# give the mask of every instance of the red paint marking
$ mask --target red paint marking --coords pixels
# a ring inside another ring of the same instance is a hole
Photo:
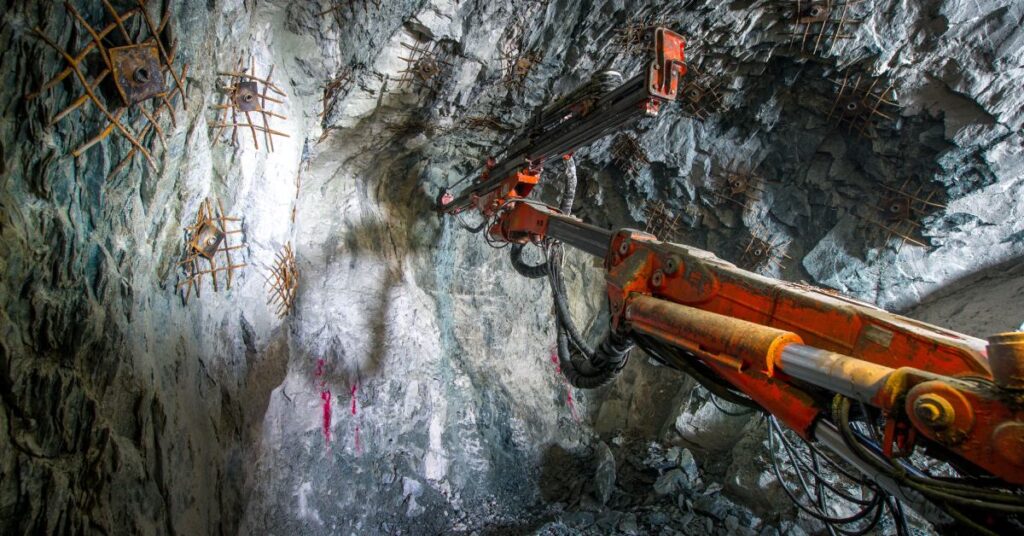
[[[556,374],[561,377],[565,384],[566,388],[566,401],[574,420],[579,423],[580,419],[575,406],[572,391],[572,386],[562,373],[559,358],[556,350],[552,350],[550,357],[551,362],[556,366]]]
[[[325,440],[329,445],[331,439],[331,422],[332,418],[331,401],[332,396],[330,390],[321,391],[321,397],[323,401],[322,415],[323,421],[323,432]]]
[[[322,430],[325,441],[329,447],[331,440],[332,409],[331,408],[332,396],[331,392],[326,385],[326,379],[324,379],[324,373],[325,360],[321,358],[317,362],[317,367],[314,374],[317,379],[317,386],[320,391],[320,395],[322,402]]]

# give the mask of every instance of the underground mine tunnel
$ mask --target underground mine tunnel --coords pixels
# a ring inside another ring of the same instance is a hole
[[[1024,529],[1024,106],[1024,3],[1015,0],[12,0],[0,16],[0,254],[0,534],[814,535],[1020,534]]]

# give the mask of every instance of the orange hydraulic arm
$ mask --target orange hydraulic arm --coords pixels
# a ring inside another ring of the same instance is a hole
[[[590,225],[527,198],[538,181],[546,159],[565,155],[644,116],[656,115],[662,103],[674,100],[685,72],[683,38],[660,27],[655,34],[655,56],[646,72],[616,87],[618,73],[605,73],[541,113],[498,163],[491,159],[470,187],[457,194],[445,189],[439,196],[438,211],[446,214],[479,213],[492,240],[546,245],[547,264],[516,269],[529,278],[547,273],[555,296],[559,355],[565,375],[580,386],[601,386],[622,368],[634,343],[664,363],[688,372],[708,388],[764,411],[809,441],[824,445],[886,491],[940,527],[955,523],[977,531],[1019,531],[1024,504],[1024,333],[1001,334],[985,341],[927,325],[821,289],[774,280],[740,269],[704,250],[659,241],[649,234],[629,229],[611,231]],[[609,335],[596,350],[589,347],[569,321],[557,267],[562,243],[604,259],[610,318]],[[968,479],[955,482],[933,478],[904,459],[921,445],[929,456],[946,461]],[[863,423],[885,423],[877,441],[866,437],[851,426],[851,406],[857,403]]]
[[[919,444],[960,467],[977,467],[965,472],[991,475],[1004,485],[1024,485],[1024,332],[995,335],[988,342],[915,321],[815,287],[775,280],[745,271],[703,250],[661,241],[646,233],[625,229],[614,232],[594,227],[537,202],[519,201],[506,204],[489,231],[493,239],[520,244],[555,239],[604,259],[612,331],[635,337],[645,349],[668,348],[676,351],[656,350],[656,355],[681,368],[699,364],[805,438],[835,443],[834,450],[853,456],[829,416],[835,395],[878,408],[885,419],[884,439],[874,462],[895,458]],[[906,491],[892,481],[893,493]]]

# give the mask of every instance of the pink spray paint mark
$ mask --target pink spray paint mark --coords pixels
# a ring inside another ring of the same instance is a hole
[[[329,447],[331,440],[332,409],[331,408],[332,396],[331,392],[326,386],[326,379],[324,379],[324,368],[325,362],[322,358],[318,360],[315,375],[317,379],[317,386],[319,389],[322,402],[322,430],[325,441]]]
[[[350,390],[351,398],[351,405],[350,410],[353,417],[357,416],[358,410],[357,403],[358,381],[352,385]],[[354,449],[357,456],[361,454],[362,450],[360,439],[360,427],[358,418],[356,417],[354,427]]]
[[[572,387],[567,378],[562,375],[559,358],[556,350],[553,350],[550,356],[551,362],[555,364],[556,370],[556,375],[560,376],[565,383],[567,396],[566,401],[574,420],[578,423],[581,422],[575,406],[572,391]]]
[[[331,439],[331,422],[332,418],[331,401],[332,396],[330,390],[321,391],[321,398],[323,401],[322,413],[323,425],[323,433],[326,443],[330,445]]]

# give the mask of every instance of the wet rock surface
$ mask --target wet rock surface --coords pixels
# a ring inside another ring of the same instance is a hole
[[[766,468],[763,424],[754,416],[724,413],[686,377],[636,355],[616,385],[595,393],[570,390],[549,358],[554,341],[548,289],[515,276],[504,254],[429,210],[437,190],[468,175],[537,109],[605,67],[638,73],[642,56],[614,46],[628,22],[657,17],[689,38],[692,72],[719,76],[724,105],[700,121],[677,105],[633,132],[649,162],[632,178],[612,155],[613,136],[579,152],[578,215],[598,225],[644,225],[644,204],[657,199],[682,217],[678,239],[741,263],[751,228],[777,239],[788,256],[762,270],[794,281],[805,280],[977,336],[1017,327],[1024,320],[1019,281],[1022,228],[1022,3],[1009,1],[866,1],[850,38],[815,54],[800,54],[783,37],[788,24],[768,2],[700,2],[394,0],[351,2],[328,14],[328,1],[168,1],[181,61],[189,63],[187,106],[166,129],[167,150],[158,173],[137,159],[122,173],[107,177],[131,146],[114,136],[76,158],[68,153],[107,124],[91,109],[51,126],[50,119],[81,93],[69,80],[30,103],[23,98],[64,67],[55,52],[30,33],[34,27],[75,51],[89,41],[59,2],[9,2],[0,20],[0,207],[0,521],[2,533],[284,533],[801,534],[822,528],[795,515]],[[272,66],[286,96],[274,152],[213,140],[218,73],[251,53],[260,73]],[[185,228],[206,196],[220,198],[244,229],[243,269],[229,290],[209,291],[185,305],[176,291]],[[848,131],[829,118],[839,79],[853,72],[884,81],[898,104],[867,138]],[[566,269],[574,313],[593,338],[604,330],[602,275],[584,255],[569,254]],[[908,234],[925,246],[903,244],[873,223],[885,191],[907,189],[936,195]],[[284,244],[294,245],[302,280],[294,314],[281,320],[266,305],[265,273]],[[433,42],[445,66],[430,90],[398,84],[408,47],[418,39]],[[724,201],[714,194],[722,170],[754,171],[766,179],[752,203]],[[506,51],[536,53],[520,87],[505,82]],[[343,72],[349,76],[322,119],[323,85]],[[94,24],[105,19],[101,2],[73,2]],[[539,197],[554,201],[561,187],[553,171]]]

